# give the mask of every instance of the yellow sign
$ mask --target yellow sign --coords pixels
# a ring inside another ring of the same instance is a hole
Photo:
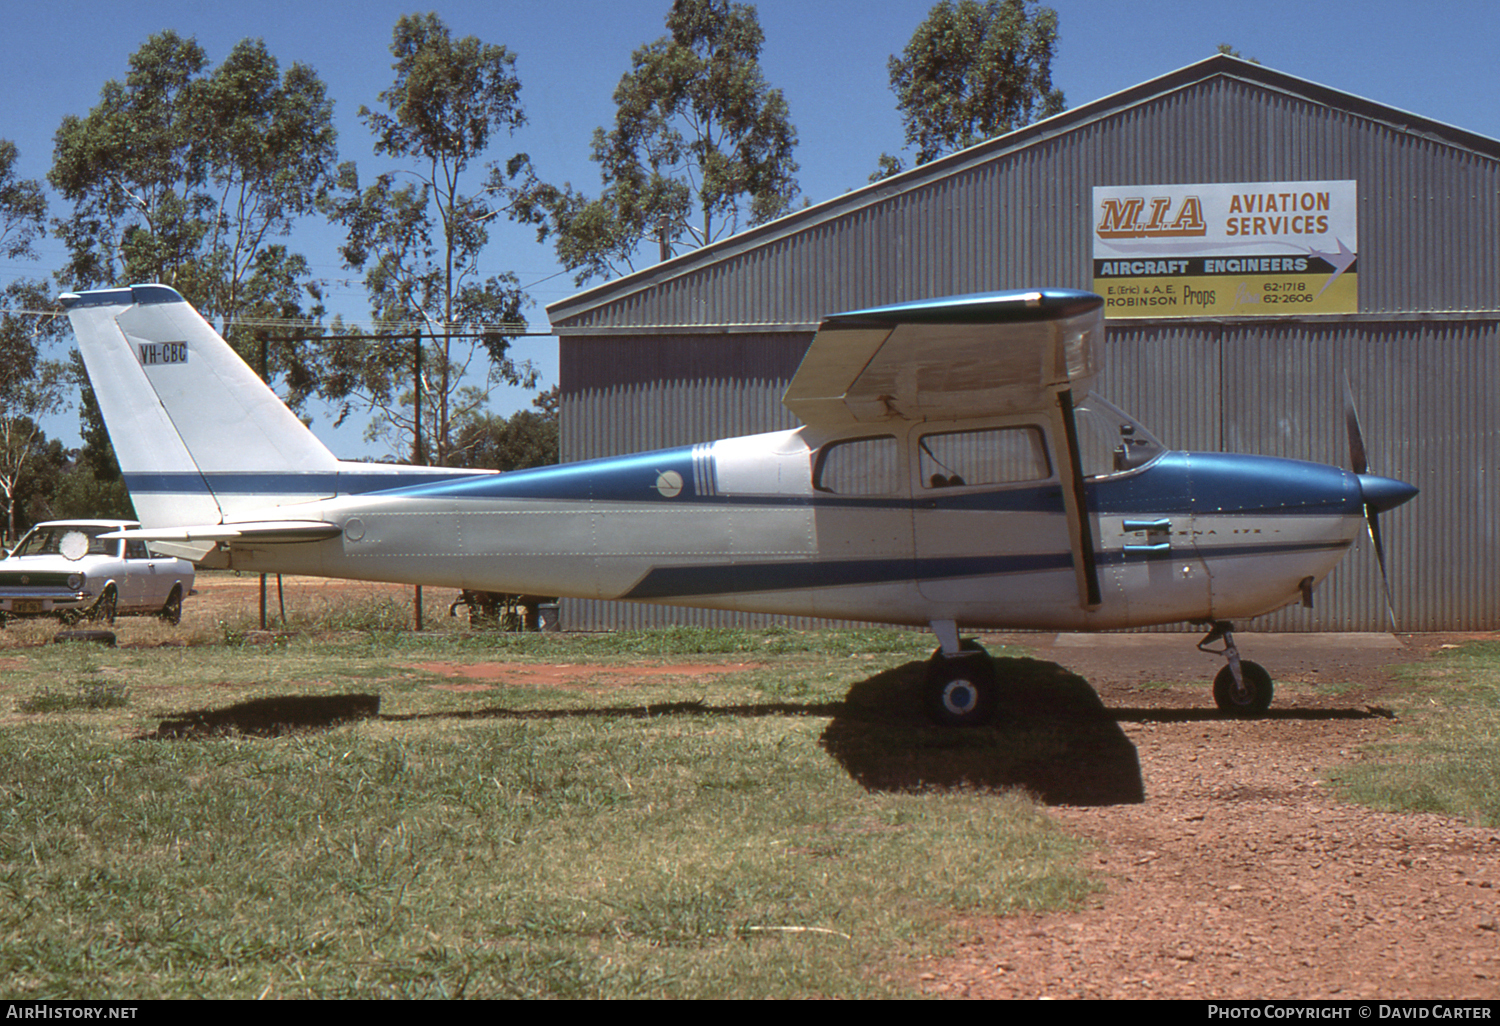
[[[1099,187],[1094,188],[1093,290],[1104,297],[1107,318],[1287,316],[1357,312],[1357,182],[1324,181]]]

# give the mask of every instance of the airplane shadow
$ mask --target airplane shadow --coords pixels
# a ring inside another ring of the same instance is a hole
[[[1145,792],[1136,751],[1086,680],[1053,663],[1032,659],[996,658],[999,691],[995,724],[981,728],[955,729],[931,726],[921,705],[925,662],[908,663],[854,684],[842,702],[809,703],[777,702],[714,705],[697,701],[559,709],[494,708],[380,715],[378,694],[305,695],[255,698],[217,709],[194,710],[166,720],[140,740],[190,740],[231,734],[270,738],[300,731],[330,729],[340,724],[378,716],[387,721],[512,719],[641,718],[680,715],[744,717],[796,715],[830,718],[819,743],[858,783],[869,789],[903,791],[942,788],[1022,789],[1049,803],[1091,805],[1141,802]]]
[[[156,730],[139,736],[139,740],[186,740],[233,734],[261,737],[275,737],[298,731],[328,729],[343,723],[378,716],[380,696],[368,694],[339,694],[312,696],[287,696],[252,699],[219,709],[194,711],[162,722]]]
[[[995,658],[998,698],[995,720],[987,727],[959,729],[930,726],[921,703],[926,663],[909,663],[856,684],[850,691],[843,711],[834,717],[820,739],[823,747],[864,788],[879,791],[967,788],[1024,790],[1047,804],[1108,805],[1143,802],[1145,790],[1136,749],[1086,680],[1054,663],[1028,658]]]

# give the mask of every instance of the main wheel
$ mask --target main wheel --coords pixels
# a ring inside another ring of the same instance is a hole
[[[118,598],[116,588],[110,584],[89,612],[89,619],[112,625],[115,619]]]
[[[1260,665],[1254,662],[1241,660],[1240,666],[1244,689],[1237,688],[1231,669],[1227,665],[1215,676],[1213,690],[1217,707],[1227,715],[1244,718],[1252,718],[1264,715],[1272,702],[1274,687],[1269,673]]]
[[[945,726],[976,726],[988,723],[994,714],[995,694],[994,669],[989,657],[981,648],[973,654],[949,658],[937,653],[928,664],[926,684],[926,703],[929,716],[935,723]]]
[[[174,585],[173,589],[161,610],[159,614],[160,618],[167,623],[174,626],[180,624],[182,612],[182,593],[180,585]]]

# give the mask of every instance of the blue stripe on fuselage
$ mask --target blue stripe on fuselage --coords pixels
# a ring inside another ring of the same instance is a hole
[[[413,475],[351,471],[286,474],[237,472],[193,473],[135,473],[124,475],[132,493],[191,493],[201,491],[203,478],[215,494],[286,496],[353,494],[468,501],[497,500],[570,501],[800,507],[813,506],[996,512],[1063,513],[1061,486],[1054,482],[975,490],[924,489],[915,499],[814,494],[699,494],[703,474],[695,474],[692,446],[497,474],[455,469],[448,473]],[[1278,458],[1228,454],[1168,452],[1140,471],[1087,482],[1088,507],[1095,515],[1345,514],[1361,511],[1360,487],[1353,475],[1334,467]]]
[[[1070,551],[1017,555],[982,554],[908,559],[832,560],[807,559],[734,564],[718,563],[656,567],[646,573],[631,590],[620,597],[628,600],[660,600],[761,592],[788,591],[861,585],[900,584],[914,580],[931,581],[1018,575],[1047,571],[1071,570],[1073,563]],[[1193,557],[1208,560],[1347,549],[1349,543],[1320,541],[1192,547]],[[1152,557],[1117,550],[1095,553],[1099,566],[1138,562]],[[1181,558],[1167,550],[1159,558]]]

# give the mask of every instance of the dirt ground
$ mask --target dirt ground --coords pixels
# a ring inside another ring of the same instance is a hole
[[[1334,800],[1320,780],[1332,767],[1363,758],[1359,747],[1388,736],[1395,723],[1382,703],[1393,664],[1418,659],[1461,638],[1430,635],[1245,635],[1237,637],[1243,656],[1270,667],[1280,690],[1268,719],[1228,721],[1215,716],[1205,682],[1223,661],[1198,652],[1188,636],[1146,635],[1025,640],[1037,654],[1087,679],[1137,755],[1143,800],[1102,804],[1052,804],[1051,812],[1064,827],[1099,843],[1091,866],[1108,885],[1091,907],[1078,912],[971,921],[972,938],[951,956],[924,968],[920,984],[930,993],[973,998],[1500,998],[1500,832],[1433,815],[1384,814]],[[1338,685],[1325,694],[1294,685]]]
[[[1070,636],[988,636],[987,644],[1017,641],[1099,698],[1112,734],[1112,769],[1128,768],[1129,785],[1093,790],[1086,781],[1097,768],[1080,763],[1074,779],[1043,780],[1034,789],[1064,828],[1097,842],[1090,866],[1108,886],[1082,911],[967,921],[970,938],[951,954],[920,967],[918,984],[930,994],[973,998],[1500,998],[1500,832],[1432,815],[1384,814],[1334,800],[1321,781],[1333,767],[1366,757],[1360,747],[1389,736],[1396,724],[1386,704],[1393,665],[1420,659],[1462,637],[1429,635],[1267,635],[1239,634],[1241,653],[1269,668],[1279,689],[1270,717],[1250,722],[1218,718],[1207,684],[1223,660],[1197,651],[1190,635]],[[256,610],[256,578],[211,577],[185,607],[185,622],[211,622],[227,609]],[[286,602],[339,601],[355,589],[410,594],[410,589],[289,578]],[[453,592],[428,590],[424,596],[427,618],[446,617]]]

